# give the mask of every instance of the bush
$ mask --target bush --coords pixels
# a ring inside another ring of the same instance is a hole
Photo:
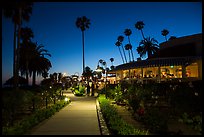
[[[128,124],[119,116],[115,107],[111,105],[109,100],[105,98],[105,96],[104,95],[100,95],[98,98],[100,105],[102,113],[107,124],[109,128],[112,133],[112,134],[119,135],[146,135],[149,133],[146,131],[141,131],[137,129],[136,129],[131,125]]]
[[[152,133],[156,133],[161,134],[167,133],[168,129],[168,125],[167,124],[168,120],[168,116],[167,114],[162,112],[159,108],[151,108],[145,111],[147,112],[144,115],[144,121],[145,125],[149,128]]]
[[[117,102],[115,103],[124,103],[124,98],[125,100],[124,94],[122,90],[120,85],[116,86],[114,90],[115,94],[115,99],[113,99]]]
[[[3,127],[2,130],[2,135],[22,135],[24,134],[30,129],[34,126],[53,115],[54,113],[65,106],[65,104],[67,104],[70,102],[65,102],[64,100],[60,100],[62,101],[58,102],[54,105],[44,109],[36,111],[31,115],[27,117],[26,117],[22,120],[17,123],[13,124],[15,125],[11,127]]]
[[[179,120],[179,122],[183,123],[190,126],[191,128],[201,133],[202,133],[202,113],[194,115],[190,115],[185,112],[185,114],[184,112]]]
[[[200,112],[202,111],[201,102],[202,99],[201,94],[202,93],[200,89],[200,91],[195,87],[189,87],[189,84],[187,83],[180,83],[171,93],[171,97],[170,95],[171,100],[171,104],[174,108],[175,107],[179,114],[181,114],[185,112]]]
[[[85,86],[79,85],[80,86],[76,86],[74,91],[74,95],[79,96],[80,96],[84,95],[85,91]]]

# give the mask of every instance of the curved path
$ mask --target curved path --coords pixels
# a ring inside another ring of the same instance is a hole
[[[74,96],[71,91],[66,92],[68,93],[63,93],[71,99],[71,103],[62,109],[58,112],[56,112],[53,116],[39,124],[38,126],[34,127],[30,133],[30,135],[101,135],[99,125],[97,114],[96,105],[96,97],[85,96],[81,97]]]

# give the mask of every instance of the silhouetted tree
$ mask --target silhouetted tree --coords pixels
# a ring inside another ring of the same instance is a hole
[[[130,44],[129,46],[129,49],[131,51],[131,54],[132,54],[132,61],[134,61],[134,56],[133,56],[132,46],[130,41],[130,36],[132,33],[131,29],[125,29],[124,33],[128,37],[129,44]],[[130,45],[131,45],[131,46]]]
[[[146,53],[148,54],[148,58],[152,56],[152,54],[153,54],[157,52],[159,48],[158,41],[153,38],[148,37],[144,40],[143,40],[140,42],[138,48],[137,46],[137,51],[140,56],[140,57],[144,57],[146,54]]]
[[[86,65],[85,70],[82,75],[84,76],[82,77],[85,77],[87,81],[87,84],[88,82],[91,76],[92,78],[93,74],[93,70],[89,69],[91,68],[87,66]]]
[[[50,60],[46,58],[43,56],[47,55],[51,57],[51,53],[50,55],[47,50],[43,49],[44,46],[43,45],[37,46],[36,44],[33,54],[33,56],[30,62],[29,67],[29,72],[32,73],[33,78],[32,83],[33,87],[35,85],[36,79],[36,73],[37,75],[41,74],[42,76],[42,73],[47,72],[48,72],[48,71],[52,66],[50,61],[48,61]]]
[[[22,43],[30,42],[31,40],[32,37],[33,39],[34,35],[32,29],[28,27],[24,27],[26,28],[21,28],[21,37]]]
[[[112,64],[110,68],[112,69],[110,70],[114,69],[114,65],[113,64],[114,58],[110,58],[111,64]]]
[[[78,17],[75,24],[76,24],[77,28],[80,28],[82,32],[82,41],[83,55],[83,73],[85,68],[85,64],[84,49],[84,31],[89,28],[90,24],[90,19],[89,19],[85,16],[81,17]]]
[[[132,47],[131,44],[127,44],[126,43],[125,48],[128,52],[129,54],[129,62],[131,62],[130,49]]]
[[[118,36],[117,40],[119,41],[122,47],[124,56],[126,63],[127,63],[126,55],[125,52],[124,47],[122,43],[124,39],[124,37],[120,35],[121,36]]]
[[[45,80],[47,78],[49,73],[45,71],[42,73],[42,76]]]
[[[55,72],[53,74],[54,79],[54,83],[57,83],[58,74]]]
[[[62,73],[58,73],[58,82],[61,82],[62,77],[63,77]]]
[[[110,60],[113,67],[113,64],[114,58],[110,58]]]
[[[143,29],[145,24],[144,23],[143,21],[137,21],[135,25],[135,28],[141,31],[141,33],[144,40],[145,38],[142,28]]]
[[[118,48],[123,62],[124,64],[124,60],[120,49],[121,44],[118,40],[115,44]]]
[[[8,1],[3,3],[3,15],[8,18],[11,18],[13,23],[14,23],[14,42],[13,46],[14,50],[13,61],[13,70],[14,82],[14,86],[15,88],[18,87],[18,79],[19,65],[18,67],[19,59],[19,53],[20,55],[18,48],[19,50],[20,44],[20,34],[22,21],[26,21],[28,22],[32,13],[32,8],[33,4],[34,3],[30,2],[21,1],[9,2]],[[16,48],[16,45],[16,36],[17,36],[18,44]],[[18,35],[17,35],[17,31],[18,31]]]
[[[26,28],[21,28],[21,39],[22,41],[20,49],[19,47],[20,52],[19,63],[19,69],[21,73],[21,75],[26,75],[26,79],[28,84],[29,67],[29,61],[31,61],[32,56],[31,56],[33,52],[33,47],[34,49],[35,45],[32,41],[31,43],[31,38],[35,37],[34,36],[33,32],[31,28],[25,27]]]
[[[163,29],[161,32],[161,34],[165,37],[166,43],[167,41],[167,37],[166,37],[169,33],[170,32],[166,29]]]

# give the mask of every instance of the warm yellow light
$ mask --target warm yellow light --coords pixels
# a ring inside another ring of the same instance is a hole
[[[66,103],[68,100],[67,96],[65,99]]]
[[[98,66],[100,65],[98,65],[96,70],[94,71],[98,72],[102,72],[102,69]]]

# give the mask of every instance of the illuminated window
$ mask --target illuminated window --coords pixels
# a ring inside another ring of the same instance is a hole
[[[192,63],[192,64],[186,67],[186,73],[187,77],[198,77],[198,64],[196,63]]]

